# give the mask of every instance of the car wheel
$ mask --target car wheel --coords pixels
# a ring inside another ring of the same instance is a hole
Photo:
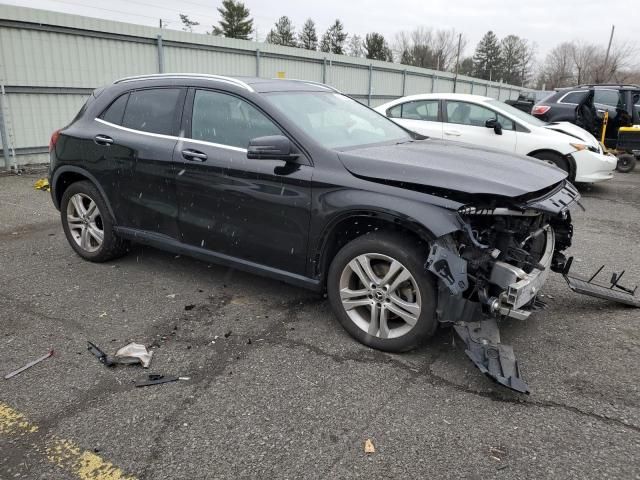
[[[104,200],[94,185],[88,181],[80,181],[69,186],[63,195],[60,209],[63,228],[68,241],[77,254],[87,260],[95,262],[104,262],[122,256],[127,251],[127,242],[117,237],[113,229],[113,221],[110,216]]]
[[[569,180],[573,181],[575,177],[571,175],[569,161],[561,155],[557,153],[553,152],[540,152],[533,155],[533,157],[547,162],[552,164],[564,171],[569,175]]]
[[[617,166],[616,168],[619,172],[624,173],[628,173],[634,170],[636,163],[636,159],[634,155],[630,154],[623,154],[618,156]]]
[[[334,312],[342,326],[355,338],[362,343],[376,349],[392,352],[400,352],[412,349],[435,332],[438,323],[436,317],[436,279],[423,266],[429,248],[403,236],[389,233],[374,233],[360,237],[344,246],[335,257],[330,265],[327,282],[328,296]]]

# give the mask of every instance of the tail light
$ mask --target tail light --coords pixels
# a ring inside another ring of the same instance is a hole
[[[53,149],[54,151],[55,146],[60,135],[60,130],[55,130],[52,134],[50,139],[49,146],[49,151],[50,153]]]
[[[538,105],[533,107],[532,111],[532,115],[542,115],[546,113],[550,110],[550,106],[542,105]]]

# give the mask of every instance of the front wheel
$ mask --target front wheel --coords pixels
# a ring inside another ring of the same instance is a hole
[[[636,159],[634,155],[630,154],[622,154],[618,156],[617,165],[616,169],[622,173],[628,173],[634,170],[636,163]]]
[[[548,151],[544,151],[532,155],[533,157],[546,162],[554,165],[567,173],[570,181],[575,180],[571,174],[570,167],[569,163],[567,159],[561,155],[557,153]]]
[[[328,296],[334,312],[342,326],[357,340],[370,347],[391,352],[400,352],[412,349],[435,332],[437,326],[436,311],[436,279],[423,267],[429,248],[402,235],[388,233],[375,233],[360,237],[344,246],[335,257],[330,266],[327,282]]]

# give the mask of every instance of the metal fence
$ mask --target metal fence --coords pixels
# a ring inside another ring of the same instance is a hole
[[[48,162],[47,145],[51,132],[69,122],[94,88],[128,75],[170,72],[193,72],[229,75],[292,78],[324,82],[368,105],[375,106],[395,98],[411,94],[433,92],[452,92],[454,88],[454,75],[450,73],[384,62],[241,40],[155,28],[8,5],[0,5],[0,130],[2,153],[6,167]],[[502,100],[516,97],[524,88],[461,76],[457,80],[456,91],[490,96]]]

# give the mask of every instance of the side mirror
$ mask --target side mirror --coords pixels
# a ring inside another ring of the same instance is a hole
[[[494,132],[498,135],[502,135],[502,126],[498,120],[496,119],[487,119],[485,123],[485,127],[488,128],[493,128]]]
[[[292,161],[299,157],[298,153],[293,152],[293,147],[290,141],[287,137],[280,135],[257,137],[250,140],[247,152],[247,159],[266,159]]]

